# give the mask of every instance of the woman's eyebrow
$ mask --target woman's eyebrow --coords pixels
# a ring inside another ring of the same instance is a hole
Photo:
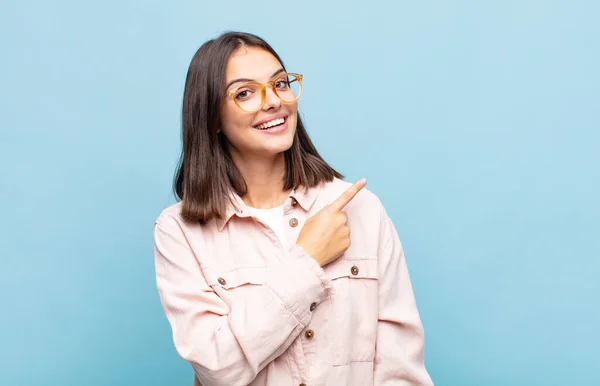
[[[253,82],[257,80],[246,78],[239,78],[231,81],[227,84],[226,89],[230,89],[228,88],[235,83],[240,82]],[[271,77],[272,78],[285,71],[282,67],[275,72],[273,74]]]

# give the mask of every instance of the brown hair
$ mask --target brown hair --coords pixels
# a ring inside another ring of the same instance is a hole
[[[270,45],[258,36],[240,32],[227,32],[201,46],[192,59],[186,77],[182,111],[182,150],[174,181],[174,191],[178,199],[182,200],[181,216],[188,221],[204,223],[213,218],[223,218],[232,192],[242,196],[246,194],[247,189],[244,179],[228,153],[225,136],[217,133],[220,126],[220,110],[221,102],[225,95],[226,65],[232,53],[241,46],[248,46],[262,48],[277,58],[285,69],[282,60]],[[343,177],[323,160],[311,141],[298,114],[296,131],[292,146],[284,152],[285,164],[284,190],[296,189],[300,187],[313,187],[323,182]]]

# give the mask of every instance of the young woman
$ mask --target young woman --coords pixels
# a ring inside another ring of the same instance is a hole
[[[302,90],[302,75],[288,72],[276,52],[263,40],[251,34],[226,33],[200,47],[190,65],[186,80],[182,115],[183,151],[174,186],[180,202],[164,210],[157,219],[154,232],[157,286],[178,353],[194,367],[197,385],[281,385],[432,385],[424,364],[424,335],[400,242],[392,223],[377,197],[364,188],[365,180],[350,185],[322,159],[309,138],[296,109]]]

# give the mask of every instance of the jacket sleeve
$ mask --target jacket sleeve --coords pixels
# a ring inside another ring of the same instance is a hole
[[[392,221],[384,211],[382,218],[382,229],[380,241],[379,266],[380,278],[378,303],[379,309],[376,349],[374,371],[374,386],[392,386],[434,385],[424,365],[424,333],[414,296],[402,246]]]
[[[281,264],[267,269],[265,284],[254,288],[251,296],[234,300],[232,304],[226,304],[207,283],[197,260],[179,227],[157,221],[154,232],[156,281],[163,309],[171,326],[175,348],[181,357],[191,363],[201,384],[208,385],[248,385],[265,366],[284,352],[309,322],[312,316],[310,303],[323,301],[328,294],[328,281],[322,268],[298,246],[293,247]]]

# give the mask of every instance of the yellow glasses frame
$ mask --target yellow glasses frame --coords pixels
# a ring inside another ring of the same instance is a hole
[[[298,94],[294,100],[290,101],[284,101],[279,95],[276,89],[275,83],[282,79],[280,78],[263,83],[255,82],[247,82],[231,91],[227,92],[227,96],[231,97],[235,103],[242,111],[250,113],[258,111],[263,107],[266,100],[266,88],[269,87],[273,90],[274,94],[285,104],[289,104],[293,103],[299,99],[302,94],[303,87],[302,86],[303,75],[302,74],[286,72],[281,75],[293,76],[297,79],[293,80],[299,82],[300,90]],[[261,91],[261,103],[259,107],[253,110],[246,110],[240,106],[238,101],[235,96],[239,89],[244,87],[248,85],[254,85],[258,86]]]

